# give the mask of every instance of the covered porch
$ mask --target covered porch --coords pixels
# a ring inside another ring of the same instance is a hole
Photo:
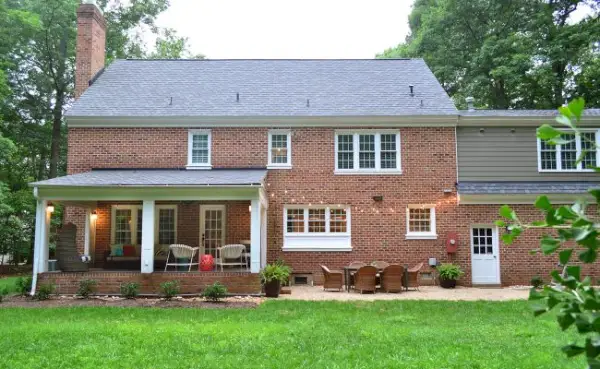
[[[93,279],[99,281],[98,290],[104,293],[118,293],[119,284],[132,281],[140,284],[144,293],[156,292],[159,284],[167,280],[180,280],[185,293],[197,293],[209,284],[219,281],[235,293],[260,293],[260,285],[257,274],[266,263],[266,220],[268,203],[263,184],[266,171],[261,169],[147,170],[95,170],[31,184],[37,200],[34,258],[34,284],[38,279],[55,283],[60,293],[72,293],[76,280]],[[64,224],[74,223],[76,230],[75,240],[67,253],[57,247],[56,260],[56,271],[50,271],[54,266],[49,257],[49,231],[53,208],[60,203],[66,206]],[[220,250],[226,245],[245,245],[237,248],[244,252],[238,260],[223,260]],[[187,260],[175,258],[173,244],[188,245],[194,256]],[[200,271],[202,255],[211,255],[215,267]],[[64,263],[68,258],[74,265],[86,263],[82,269],[71,268]],[[219,259],[233,265],[219,266]]]

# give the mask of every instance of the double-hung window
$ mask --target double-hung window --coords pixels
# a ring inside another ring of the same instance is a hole
[[[273,130],[269,131],[268,140],[268,169],[290,169],[292,165],[291,162],[291,131],[287,130]]]
[[[406,210],[406,218],[407,228],[406,239],[437,239],[436,227],[435,206],[433,205],[409,205]]]
[[[541,172],[554,171],[593,171],[593,168],[597,166],[600,160],[600,153],[596,148],[600,135],[600,130],[583,130],[580,135],[575,135],[574,133],[566,131],[560,137],[568,142],[562,144],[552,145],[538,138],[538,170]]]
[[[157,205],[156,210],[155,219],[156,223],[155,228],[155,243],[165,245],[175,244],[177,239],[177,205]]]
[[[188,168],[192,168],[207,169],[211,167],[211,132],[207,130],[190,130],[188,133]]]
[[[395,130],[371,131],[370,130],[353,132],[347,131],[340,131],[336,132],[335,141],[335,174],[359,174],[363,173],[370,174],[401,174],[400,151],[400,132]]]
[[[284,207],[284,241],[283,250],[288,251],[351,251],[350,217],[350,207],[340,205],[306,206],[290,206]]]

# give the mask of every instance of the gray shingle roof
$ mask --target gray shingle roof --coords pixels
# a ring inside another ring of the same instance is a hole
[[[526,110],[514,109],[512,110],[476,110],[472,111],[462,110],[458,113],[462,116],[469,117],[552,117],[557,115],[557,109],[547,110]],[[596,108],[586,109],[584,112],[583,116],[600,116],[600,109]]]
[[[124,186],[207,186],[256,185],[261,184],[267,173],[266,169],[224,169],[202,170],[180,170],[176,169],[168,170],[120,170],[95,170],[88,172],[76,174],[30,183],[30,186],[49,187],[79,186],[86,187],[107,186],[105,187]]]
[[[426,64],[422,59],[375,59],[371,60],[118,60],[110,64],[67,113],[67,117],[201,117],[250,116],[291,117],[433,115],[458,115],[455,106]],[[414,96],[410,96],[409,85],[414,85]],[[240,100],[236,102],[237,92]]]
[[[564,181],[562,182],[460,182],[458,185],[458,192],[462,194],[552,194],[573,194],[586,193],[589,188],[596,187],[600,187],[600,182],[568,182]]]

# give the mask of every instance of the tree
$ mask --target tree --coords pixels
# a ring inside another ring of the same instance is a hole
[[[557,321],[563,331],[574,325],[578,333],[586,339],[584,344],[575,343],[564,346],[562,350],[569,357],[585,354],[590,368],[600,368],[600,292],[593,286],[591,277],[583,275],[583,270],[581,264],[573,264],[575,253],[580,263],[591,264],[597,261],[600,244],[600,224],[596,214],[595,218],[581,199],[570,206],[553,206],[547,196],[539,196],[534,205],[543,212],[544,219],[528,223],[521,222],[517,214],[506,204],[500,210],[500,215],[507,220],[496,221],[498,226],[507,228],[508,232],[502,236],[504,242],[510,244],[523,233],[531,229],[544,229],[549,232],[541,239],[540,250],[544,255],[557,254],[564,271],[555,270],[551,272],[553,284],[545,287],[541,293],[534,288],[530,291],[530,300],[542,302],[533,309],[536,316],[558,308]],[[560,114],[555,120],[585,140],[578,127],[583,111],[584,99],[577,99],[559,109]],[[564,136],[564,132],[544,123],[537,131],[537,136],[550,144],[563,144],[575,139],[571,136]],[[600,202],[600,188],[593,188],[588,191],[595,199],[596,207]],[[586,154],[585,149],[577,160],[582,161]],[[590,142],[593,153],[596,149],[595,142]]]
[[[588,81],[599,78],[592,55],[597,56],[597,43],[600,36],[597,0],[416,0],[409,21],[411,33],[403,43],[377,56],[382,58],[403,57],[423,57],[457,105],[464,108],[464,97],[477,96],[477,103],[483,108],[499,109],[514,108],[552,108],[561,104],[576,93],[575,80],[581,75]],[[574,11],[583,6],[589,6],[591,14],[578,22],[573,22],[571,17]],[[586,97],[598,89],[590,92],[584,91]],[[596,54],[590,54],[595,46]],[[580,55],[591,55],[587,59]]]

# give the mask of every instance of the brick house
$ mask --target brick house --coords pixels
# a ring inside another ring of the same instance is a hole
[[[259,292],[258,272],[267,263],[281,258],[291,265],[298,280],[321,282],[320,264],[337,269],[353,261],[381,260],[409,265],[425,262],[424,275],[430,275],[429,260],[459,263],[465,271],[464,285],[498,285],[527,284],[533,275],[545,275],[557,262],[556,258],[529,255],[540,234],[528,234],[509,248],[499,241],[502,230],[494,226],[500,204],[511,203],[526,220],[538,214],[531,205],[538,193],[550,193],[556,202],[569,203],[599,181],[587,168],[596,165],[599,153],[590,154],[583,163],[575,164],[576,154],[583,149],[579,139],[573,146],[549,148],[535,138],[535,127],[552,120],[552,111],[459,111],[422,59],[382,60],[117,60],[104,69],[106,22],[92,0],[79,6],[76,72],[76,102],[68,112],[68,175],[31,184],[38,199],[34,274],[42,280],[54,280],[61,292],[73,292],[80,278],[95,278],[106,292],[115,292],[121,281],[141,281],[144,292],[153,292],[160,281],[180,279],[186,292],[196,292],[218,279],[234,292]],[[246,269],[217,272],[163,272],[168,244],[186,244],[214,256],[223,244],[248,244]],[[67,205],[65,221],[77,225],[76,251],[91,257],[89,273],[48,272],[48,231],[52,205],[56,203]],[[589,109],[584,120],[591,138],[599,137],[594,127],[600,127],[600,109]],[[122,244],[135,246],[135,253],[128,256],[115,255],[114,247]],[[447,253],[448,240],[456,240],[457,252]]]

